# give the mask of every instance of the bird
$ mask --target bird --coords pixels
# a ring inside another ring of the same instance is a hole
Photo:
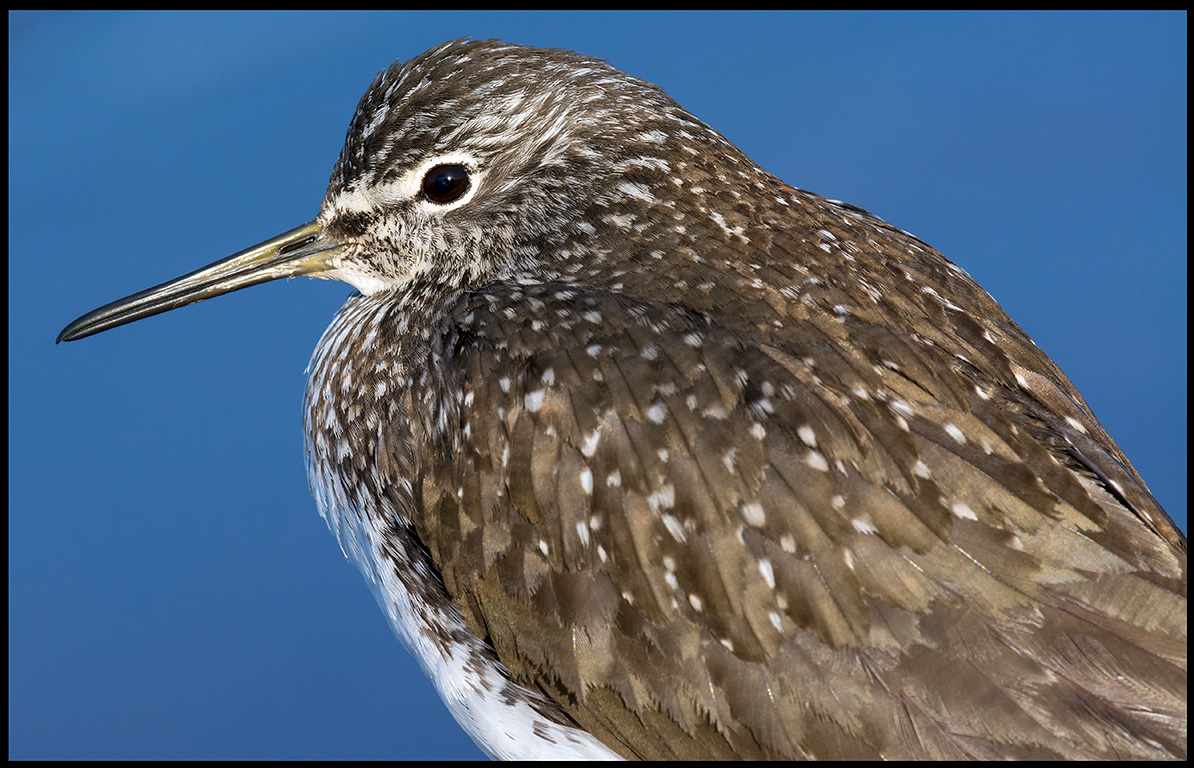
[[[578,52],[462,38],[381,71],[358,103],[317,219],[189,274],[108,304],[71,322],[57,338],[66,342],[261,282],[302,275],[343,281],[354,288],[313,352],[304,402],[305,445],[311,493],[346,557],[358,566],[393,629],[422,667],[462,728],[492,758],[659,759],[890,759],[1095,758],[1184,759],[1186,752],[1186,540],[1064,373],[965,271],[926,243],[861,208],[787,185],[652,84]]]

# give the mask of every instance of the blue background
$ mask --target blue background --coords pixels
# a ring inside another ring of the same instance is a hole
[[[928,241],[971,273],[1064,369],[1183,530],[1187,501],[1186,14],[316,14],[15,14],[9,15],[9,501],[9,755],[18,758],[458,758],[479,756],[388,628],[359,575],[344,560],[309,496],[302,455],[301,400],[309,354],[349,288],[323,280],[276,282],[55,348],[54,337],[67,322],[96,306],[196,268],[314,217],[355,105],[378,70],[448,39],[469,36],[580,50],[656,83],[775,174],[794,185],[859,205]]]

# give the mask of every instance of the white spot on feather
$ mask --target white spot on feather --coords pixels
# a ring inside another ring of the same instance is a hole
[[[966,504],[962,502],[957,502],[952,505],[951,510],[954,515],[962,519],[974,520],[978,520],[977,514]]]
[[[751,502],[744,505],[742,510],[744,519],[748,524],[756,527],[760,527],[764,525],[766,521],[765,513],[761,504],[757,502]]]
[[[769,559],[763,558],[759,560],[758,567],[761,575],[770,589],[774,589],[776,584],[773,567]]]
[[[855,530],[864,534],[877,534],[879,529],[871,522],[863,518],[859,517],[852,520],[851,523]]]
[[[809,451],[805,458],[805,462],[811,467],[822,472],[828,471],[829,465],[824,456],[819,451]]]

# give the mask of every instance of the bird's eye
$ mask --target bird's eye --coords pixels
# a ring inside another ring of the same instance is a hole
[[[470,186],[469,173],[465,166],[458,164],[446,164],[433,167],[426,174],[423,181],[422,189],[425,196],[431,201],[438,204],[446,204],[456,201],[466,193]]]

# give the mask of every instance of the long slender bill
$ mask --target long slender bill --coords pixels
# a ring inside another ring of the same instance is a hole
[[[57,338],[57,342],[77,340],[117,326],[243,288],[273,280],[303,275],[315,276],[332,269],[332,260],[349,249],[351,245],[327,235],[317,222],[313,221],[183,276],[110,303],[78,318],[64,328]]]

